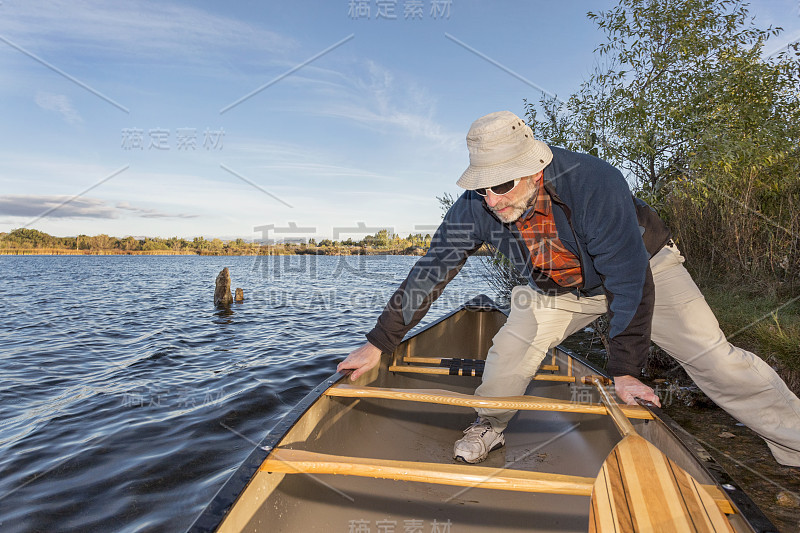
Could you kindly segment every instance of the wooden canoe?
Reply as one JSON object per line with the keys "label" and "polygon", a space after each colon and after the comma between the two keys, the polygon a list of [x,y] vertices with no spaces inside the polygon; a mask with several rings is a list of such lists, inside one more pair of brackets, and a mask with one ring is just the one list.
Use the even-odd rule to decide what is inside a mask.
{"label": "wooden canoe", "polygon": [[[264,439],[226,483],[190,528],[192,532],[288,531],[400,532],[579,531],[600,530],[592,489],[607,469],[607,459],[622,439],[594,387],[582,383],[583,377],[604,374],[587,361],[563,348],[554,348],[523,397],[483,398],[473,396],[491,340],[508,316],[488,298],[482,295],[406,338],[393,354],[383,354],[381,364],[354,382],[336,373],[311,391]],[[721,530],[764,533],[777,530],[701,446],[657,407],[620,406],[638,434],[665,456],[665,461],[685,471],[699,499],[718,508],[726,522]],[[475,418],[474,407],[520,409],[506,431],[506,445],[477,466],[458,463],[452,459],[453,444]],[[645,531],[649,529],[609,518],[602,530]],[[610,494],[626,494],[634,499],[647,496],[626,493],[612,481],[603,482]],[[715,531],[702,525],[685,531]]]}

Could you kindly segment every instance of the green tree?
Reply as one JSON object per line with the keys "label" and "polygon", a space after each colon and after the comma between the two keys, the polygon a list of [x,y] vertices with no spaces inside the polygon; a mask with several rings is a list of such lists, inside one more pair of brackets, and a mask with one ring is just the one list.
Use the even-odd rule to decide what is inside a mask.
{"label": "green tree", "polygon": [[527,118],[535,132],[545,141],[601,156],[624,171],[640,195],[665,216],[688,254],[708,272],[748,275],[766,273],[791,280],[799,277],[800,193],[800,107],[798,100],[800,85],[797,45],[774,57],[764,58],[764,44],[781,29],[756,27],[745,4],[734,0],[621,0],[617,6],[607,11],[588,14],[606,34],[605,42],[597,48],[601,61],[595,72],[565,104],[555,99],[542,99],[538,108],[525,101]]}
{"label": "green tree", "polygon": [[209,248],[209,243],[202,237],[195,237],[192,244],[195,251],[200,252]]}
{"label": "green tree", "polygon": [[79,234],[76,238],[76,248],[80,250],[88,250],[91,248],[90,237],[83,234]]}
{"label": "green tree", "polygon": [[169,248],[163,240],[159,239],[151,239],[147,238],[141,248],[141,249],[147,251],[169,250]]}
{"label": "green tree", "polygon": [[380,229],[375,235],[376,241],[376,245],[383,248],[388,247],[390,242],[390,235],[387,229]]}
{"label": "green tree", "polygon": [[75,247],[75,243],[69,238],[58,238],[34,229],[22,228],[18,228],[6,234],[2,238],[2,246],[8,248],[57,248],[65,246]]}
{"label": "green tree", "polygon": [[105,234],[101,234],[88,238],[89,244],[89,248],[93,250],[107,250],[111,249],[113,245],[114,239]]}
{"label": "green tree", "polygon": [[128,236],[120,241],[120,245],[123,250],[130,251],[139,250],[139,243],[133,236]]}

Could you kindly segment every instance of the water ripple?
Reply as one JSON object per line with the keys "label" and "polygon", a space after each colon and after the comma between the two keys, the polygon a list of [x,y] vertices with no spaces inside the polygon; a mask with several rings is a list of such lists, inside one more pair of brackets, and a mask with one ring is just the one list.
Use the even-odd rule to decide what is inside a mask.
{"label": "water ripple", "polygon": [[[186,528],[250,451],[295,403],[335,370],[335,364],[360,343],[416,257],[185,257],[69,256],[65,257],[1,256],[0,265],[10,275],[0,289],[8,317],[0,331],[2,379],[0,383],[0,531],[70,530],[91,531],[166,531]],[[481,292],[490,293],[480,277],[480,269],[472,259],[431,310],[431,320]],[[224,266],[230,267],[234,287],[244,287],[246,301],[225,312],[213,308],[214,279]]]}

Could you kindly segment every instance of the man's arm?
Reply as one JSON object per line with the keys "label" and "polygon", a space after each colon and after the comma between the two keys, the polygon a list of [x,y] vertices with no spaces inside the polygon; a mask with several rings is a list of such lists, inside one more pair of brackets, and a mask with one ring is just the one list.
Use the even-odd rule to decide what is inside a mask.
{"label": "man's arm", "polygon": [[468,257],[481,246],[483,241],[478,237],[472,211],[475,207],[475,201],[470,202],[466,195],[462,195],[449,210],[433,237],[429,252],[415,264],[408,276],[392,296],[378,319],[376,326],[367,334],[367,342],[353,351],[337,367],[337,371],[352,370],[351,380],[357,379],[378,364],[382,352],[391,353],[410,329],[419,322],[450,280],[458,273]]}
{"label": "man's arm", "polygon": [[608,302],[609,318],[609,353],[608,372],[614,376],[638,376],[646,360],[650,345],[650,330],[654,300],[654,288],[649,266],[649,255],[643,242],[636,211],[627,182],[619,171],[607,163],[594,159],[585,162],[585,174],[578,189],[573,190],[570,206],[578,234],[583,238],[594,269],[600,276]]}
{"label": "man's arm", "polygon": [[429,250],[414,266],[407,277],[392,296],[378,319],[375,327],[366,335],[369,343],[385,352],[390,353],[395,349],[407,332],[421,320],[449,282],[454,278],[463,266],[468,256],[475,252],[483,242],[479,236],[472,210],[476,208],[476,202],[469,199],[466,194],[460,197],[447,213],[442,223],[435,233]]}
{"label": "man's arm", "polygon": [[[624,329],[609,339],[609,358],[606,370],[613,376],[631,375],[636,376],[640,375],[648,357],[651,343],[651,329],[655,298],[655,287],[649,264],[646,264],[645,278],[641,289],[640,300],[634,314],[630,319]],[[615,296],[606,286],[606,293],[609,304],[609,312],[613,322],[615,310],[614,302]]]}

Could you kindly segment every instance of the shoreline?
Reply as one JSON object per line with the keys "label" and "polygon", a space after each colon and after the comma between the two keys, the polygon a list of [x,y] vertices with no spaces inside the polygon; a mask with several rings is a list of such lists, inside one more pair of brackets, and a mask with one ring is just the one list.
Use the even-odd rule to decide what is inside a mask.
{"label": "shoreline", "polygon": [[246,256],[300,256],[305,255],[338,256],[381,255],[414,256],[423,256],[426,251],[386,250],[357,250],[353,253],[345,253],[341,250],[310,249],[293,251],[276,250],[254,253],[236,253],[157,250],[80,250],[58,249],[0,249],[0,256],[65,256],[98,255],[108,256],[115,255],[176,256],[225,256],[229,257]]}

